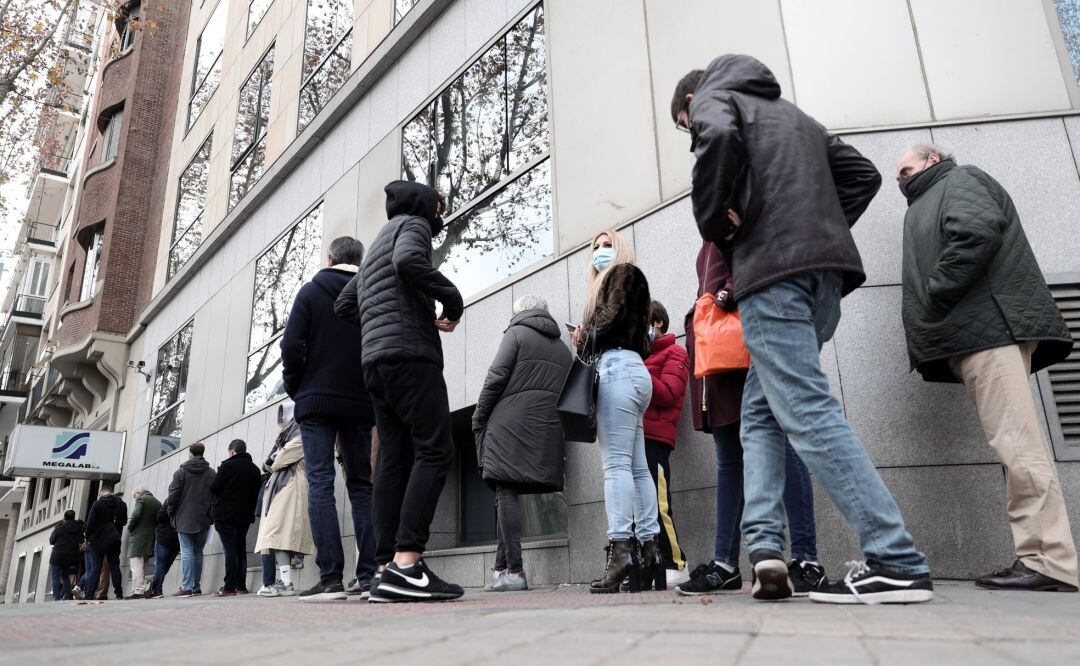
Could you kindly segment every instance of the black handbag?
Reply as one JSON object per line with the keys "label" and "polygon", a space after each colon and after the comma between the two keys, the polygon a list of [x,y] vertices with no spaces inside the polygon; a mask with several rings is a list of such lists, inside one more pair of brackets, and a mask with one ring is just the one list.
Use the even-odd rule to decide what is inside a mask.
{"label": "black handbag", "polygon": [[[599,378],[596,366],[595,339],[595,329],[590,329],[583,350],[576,354],[561,391],[556,406],[562,426],[564,437],[568,441],[591,442],[596,440],[596,408]],[[588,346],[588,354],[583,353]]]}

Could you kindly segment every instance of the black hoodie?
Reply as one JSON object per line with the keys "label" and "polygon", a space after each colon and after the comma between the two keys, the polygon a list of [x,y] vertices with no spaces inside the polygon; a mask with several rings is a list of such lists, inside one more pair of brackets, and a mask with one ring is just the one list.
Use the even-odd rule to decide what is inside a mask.
{"label": "black hoodie", "polygon": [[488,372],[473,415],[473,425],[482,477],[489,483],[513,484],[520,492],[555,492],[563,489],[563,460],[565,448],[560,421],[555,406],[572,362],[571,352],[560,338],[560,327],[547,311],[541,310],[526,310],[513,317]]}
{"label": "black hoodie", "polygon": [[386,186],[388,223],[382,228],[374,241],[362,268],[359,280],[358,298],[363,340],[362,362],[365,367],[385,362],[413,360],[430,361],[442,367],[443,359],[439,332],[435,325],[437,300],[443,307],[443,315],[450,320],[461,319],[464,301],[455,285],[432,266],[432,238],[442,230],[442,220],[437,214],[438,192],[431,187],[410,181],[394,181]]}
{"label": "black hoodie", "polygon": [[212,523],[211,514],[212,495],[210,489],[216,474],[204,457],[198,456],[185,461],[175,473],[169,486],[168,496],[165,504],[173,525],[178,532],[190,534],[198,533],[209,528]]}
{"label": "black hoodie", "polygon": [[[691,186],[694,214],[702,237],[724,247],[730,246],[735,291],[741,298],[783,279],[814,271],[841,272],[844,295],[866,280],[850,228],[869,205],[882,181],[873,164],[792,104],[780,98],[780,87],[770,70],[761,62],[746,55],[723,55],[711,62],[695,91],[689,112],[692,128],[692,149],[696,157]],[[726,243],[720,233],[731,207],[744,219],[732,243]]]}
{"label": "black hoodie", "polygon": [[373,408],[360,370],[361,356],[361,330],[358,324],[334,315],[334,301],[354,275],[351,271],[338,268],[325,268],[318,272],[313,279],[302,287],[294,301],[280,345],[285,390],[295,402],[295,417],[298,421],[314,415],[358,419],[367,424],[374,424]]}
{"label": "black hoodie", "polygon": [[101,553],[120,541],[120,537],[127,522],[127,508],[122,499],[114,494],[107,494],[99,497],[91,507],[85,525],[85,531],[86,539],[97,552]]}

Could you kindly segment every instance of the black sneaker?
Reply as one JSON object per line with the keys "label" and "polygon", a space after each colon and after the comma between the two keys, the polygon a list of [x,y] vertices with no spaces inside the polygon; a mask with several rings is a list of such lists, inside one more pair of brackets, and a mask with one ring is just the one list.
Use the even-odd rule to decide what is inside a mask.
{"label": "black sneaker", "polygon": [[347,596],[341,582],[326,583],[320,582],[312,587],[300,593],[299,596],[300,601],[309,602],[315,602],[341,600],[345,600]]}
{"label": "black sneaker", "polygon": [[443,601],[460,598],[464,593],[463,587],[443,581],[431,571],[422,559],[413,565],[408,567],[400,567],[394,563],[390,563],[383,572],[376,588],[369,597],[369,602]]}
{"label": "black sneaker", "polygon": [[741,591],[743,582],[739,568],[735,567],[731,573],[713,561],[706,564],[699,565],[691,572],[689,581],[679,584],[675,589],[678,594],[688,596],[707,595]]}
{"label": "black sneaker", "polygon": [[357,596],[362,599],[368,599],[372,585],[372,580],[359,581],[358,579],[353,579],[345,589],[345,594],[353,598]]}
{"label": "black sneaker", "polygon": [[750,553],[750,558],[753,565],[754,580],[752,590],[752,598],[760,600],[777,601],[789,598],[793,595],[794,591],[788,572],[787,566],[779,552],[768,550],[760,549]]}
{"label": "black sneaker", "polygon": [[788,563],[788,574],[794,589],[794,597],[807,596],[811,591],[822,589],[828,582],[824,569],[819,563],[795,559]]}
{"label": "black sneaker", "polygon": [[848,574],[841,580],[825,584],[821,589],[810,592],[809,597],[811,601],[823,603],[846,604],[914,603],[927,602],[933,600],[933,585],[929,574],[902,574],[877,566],[871,566],[864,562],[851,562]]}

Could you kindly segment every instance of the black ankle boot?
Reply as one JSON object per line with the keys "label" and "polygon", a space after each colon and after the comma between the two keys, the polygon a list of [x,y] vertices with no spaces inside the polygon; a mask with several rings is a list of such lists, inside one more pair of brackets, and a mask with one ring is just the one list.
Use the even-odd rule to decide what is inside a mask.
{"label": "black ankle boot", "polygon": [[606,547],[607,555],[607,563],[604,575],[599,579],[592,582],[590,586],[590,593],[617,593],[621,582],[625,579],[628,581],[628,591],[637,592],[641,591],[640,568],[633,541],[629,540],[613,541]]}
{"label": "black ankle boot", "polygon": [[643,590],[655,589],[657,591],[663,591],[667,589],[666,571],[657,538],[653,538],[641,546],[641,586]]}

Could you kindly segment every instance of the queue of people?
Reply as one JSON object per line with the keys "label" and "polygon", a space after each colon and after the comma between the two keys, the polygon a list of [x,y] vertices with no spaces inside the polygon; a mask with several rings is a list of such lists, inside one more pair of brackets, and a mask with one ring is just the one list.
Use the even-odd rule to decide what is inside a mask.
{"label": "queue of people", "polygon": [[[591,421],[601,456],[607,528],[606,556],[589,591],[601,594],[668,589],[690,596],[742,591],[740,553],[745,540],[753,598],[770,602],[801,595],[822,603],[919,603],[934,599],[929,561],[917,548],[896,503],[828,385],[819,354],[839,325],[841,299],[866,281],[851,229],[877,194],[883,179],[871,162],[784,98],[772,72],[753,57],[727,54],[678,81],[671,104],[672,121],[691,136],[693,213],[702,242],[696,261],[697,294],[686,294],[685,349],[671,332],[667,306],[653,299],[631,242],[614,228],[597,233],[587,249],[586,302],[568,348],[542,294],[518,297],[471,417],[480,476],[494,491],[498,546],[488,591],[511,592],[529,589],[522,549],[521,495],[562,491],[566,445],[559,401],[578,365],[595,374]],[[120,534],[127,524],[134,596],[162,597],[162,579],[180,553],[183,583],[173,597],[201,595],[202,552],[213,523],[226,555],[221,597],[246,593],[246,535],[256,517],[263,574],[259,597],[297,596],[303,601],[343,600],[353,595],[378,603],[454,600],[464,588],[439,577],[423,560],[437,503],[454,456],[440,336],[455,332],[464,310],[460,291],[433,263],[433,239],[442,231],[445,199],[436,189],[415,182],[393,181],[385,187],[387,218],[367,257],[360,241],[346,236],[330,242],[326,267],[300,289],[281,341],[284,384],[291,401],[279,407],[279,431],[260,473],[238,439],[215,473],[195,442],[161,504],[144,488],[135,489],[132,516],[106,483],[82,527],[71,512],[51,535],[54,596],[93,594],[107,566],[118,597]],[[911,365],[926,381],[962,383],[974,402],[987,438],[1006,470],[1007,505],[1017,553],[1013,565],[977,579],[980,588],[1076,592],[1077,556],[1054,462],[1044,442],[1028,376],[1068,356],[1073,341],[1042,277],[1009,195],[992,177],[933,144],[920,144],[903,152],[894,175],[909,207],[904,221],[902,313]],[[672,461],[684,408],[695,430],[711,435],[716,454],[715,550],[691,570],[672,508]],[[832,581],[818,560],[813,477],[859,537],[862,557]],[[335,457],[341,465],[352,515],[357,555],[354,580],[345,585],[345,560],[334,497]],[[314,554],[320,581],[298,592],[290,574],[295,559]],[[737,323],[738,336],[718,338],[708,323],[718,316]],[[717,367],[712,358],[719,338],[736,361]],[[148,587],[142,576],[147,558],[155,557],[155,576]],[[86,575],[76,585],[80,542],[86,553]]]}

